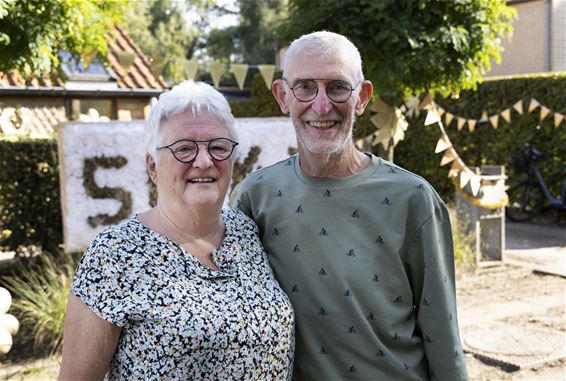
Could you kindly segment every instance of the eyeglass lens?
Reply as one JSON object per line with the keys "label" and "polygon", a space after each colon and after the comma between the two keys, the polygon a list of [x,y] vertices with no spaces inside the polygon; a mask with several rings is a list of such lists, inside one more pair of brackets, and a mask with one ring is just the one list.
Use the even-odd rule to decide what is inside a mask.
{"label": "eyeglass lens", "polygon": [[172,152],[176,159],[182,162],[189,162],[194,160],[198,154],[199,148],[197,143],[205,143],[207,146],[207,150],[212,158],[218,161],[226,160],[230,157],[234,149],[237,144],[226,138],[219,138],[206,141],[181,140],[168,147]]}
{"label": "eyeglass lens", "polygon": [[[344,102],[349,99],[352,93],[353,89],[349,82],[342,80],[332,80],[326,87],[326,93],[329,99],[338,103]],[[295,82],[292,88],[293,94],[299,101],[308,102],[312,100],[317,96],[318,90],[318,84],[313,80],[299,80]]]}

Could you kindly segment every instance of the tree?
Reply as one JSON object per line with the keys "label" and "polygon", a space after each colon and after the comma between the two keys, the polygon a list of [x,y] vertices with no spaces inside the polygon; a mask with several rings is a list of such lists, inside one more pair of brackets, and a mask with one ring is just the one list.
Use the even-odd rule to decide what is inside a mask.
{"label": "tree", "polygon": [[[150,59],[165,62],[166,64],[163,74],[165,78],[174,82],[179,82],[185,78],[184,67],[185,60],[194,58],[199,46],[204,44],[204,38],[210,23],[209,19],[215,12],[215,2],[211,0],[196,0],[181,2],[173,0],[150,0],[136,3],[136,7],[126,18],[125,28],[142,50]],[[189,13],[192,17],[188,18]]]}
{"label": "tree", "polygon": [[47,75],[59,64],[59,51],[65,51],[77,58],[81,58],[87,66],[96,56],[105,63],[108,50],[107,41],[113,32],[113,26],[121,20],[127,5],[126,0],[0,0],[0,72],[8,72],[16,68],[24,78]]}
{"label": "tree", "polygon": [[[274,25],[282,20],[285,14],[285,0],[266,0],[262,1],[252,0],[237,0],[238,12],[240,21],[238,25],[225,28],[212,30],[208,36],[206,47],[209,55],[216,58],[242,63],[261,64],[274,64],[278,46],[278,37]],[[220,11],[227,12],[225,8]]]}
{"label": "tree", "polygon": [[[513,9],[505,5],[506,0],[344,0],[337,2],[333,0],[289,0],[289,18],[280,31],[283,41],[289,41],[305,33],[324,29],[345,35],[357,46],[364,60],[364,70],[367,76],[376,86],[377,93],[387,105],[391,106],[390,112],[396,112],[394,108],[400,106],[410,94],[437,93],[443,95],[455,94],[464,89],[473,89],[486,71],[490,69],[492,59],[500,63],[500,38],[511,34],[510,20],[515,14]],[[385,156],[392,159],[392,145]],[[382,120],[398,120],[397,116]]]}

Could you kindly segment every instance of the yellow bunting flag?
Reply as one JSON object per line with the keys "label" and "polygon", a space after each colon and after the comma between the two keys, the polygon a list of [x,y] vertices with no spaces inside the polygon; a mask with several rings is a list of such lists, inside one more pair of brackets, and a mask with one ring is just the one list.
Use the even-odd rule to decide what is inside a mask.
{"label": "yellow bunting flag", "polygon": [[231,64],[230,67],[231,72],[233,73],[239,86],[240,90],[243,90],[244,86],[245,80],[249,66],[248,64]]}
{"label": "yellow bunting flag", "polygon": [[96,57],[97,56],[97,52],[96,50],[93,50],[86,52],[81,55],[81,59],[83,68],[85,70],[89,67],[92,62]]}
{"label": "yellow bunting flag", "polygon": [[433,108],[433,98],[431,94],[429,93],[428,92],[419,105],[419,109],[422,110],[429,110]]}
{"label": "yellow bunting flag", "polygon": [[462,188],[462,189],[467,185],[470,180],[472,176],[472,172],[468,170],[464,169],[465,170],[460,171],[460,188]]}
{"label": "yellow bunting flag", "polygon": [[185,77],[189,80],[194,80],[198,67],[198,62],[195,60],[185,60],[183,64]]}
{"label": "yellow bunting flag", "polygon": [[457,158],[457,154],[455,152],[453,148],[447,149],[441,161],[440,166],[443,166],[453,161]]}
{"label": "yellow bunting flag", "polygon": [[426,126],[436,123],[439,121],[440,121],[440,117],[435,109],[434,108],[429,110],[428,111],[424,124]]}
{"label": "yellow bunting flag", "polygon": [[539,102],[532,98],[528,108],[528,112],[530,113],[539,106]]}
{"label": "yellow bunting flag", "polygon": [[513,107],[518,113],[522,115],[523,113],[523,101],[521,100],[519,101],[517,101],[513,106]]}
{"label": "yellow bunting flag", "polygon": [[164,69],[169,60],[163,59],[160,60],[153,60],[150,65],[150,69],[153,75],[157,77],[159,77],[162,73]]}
{"label": "yellow bunting flag", "polygon": [[542,106],[540,112],[540,119],[541,121],[545,119],[547,117],[551,110],[548,108],[544,106]]}
{"label": "yellow bunting flag", "polygon": [[511,117],[511,111],[510,109],[506,109],[500,113],[501,117],[507,122],[509,122]]}
{"label": "yellow bunting flag", "polygon": [[442,107],[438,106],[437,105],[436,109],[438,113],[438,114],[441,118],[443,114],[444,116],[445,111]]}
{"label": "yellow bunting flag", "polygon": [[554,116],[554,124],[555,128],[559,126],[565,118],[565,116],[561,114],[557,113],[555,113]]}
{"label": "yellow bunting flag", "polygon": [[275,66],[273,65],[259,65],[257,66],[266,84],[267,89],[271,90],[271,84],[272,86],[273,79],[275,72]]}
{"label": "yellow bunting flag", "polygon": [[435,153],[439,153],[451,147],[451,145],[444,137],[440,137],[438,141],[435,149]]}
{"label": "yellow bunting flag", "polygon": [[459,117],[457,119],[457,127],[458,131],[460,131],[466,123],[466,119]]}
{"label": "yellow bunting flag", "polygon": [[459,172],[462,170],[463,166],[460,161],[461,160],[454,160],[452,163],[451,168],[448,174],[449,179],[450,178],[458,176]]}
{"label": "yellow bunting flag", "polygon": [[487,112],[485,111],[483,111],[481,116],[480,121],[488,121],[489,118]]}
{"label": "yellow bunting flag", "polygon": [[215,87],[218,89],[221,76],[223,74],[225,67],[226,66],[222,63],[217,61],[212,61],[214,62],[209,63],[208,67]]}
{"label": "yellow bunting flag", "polygon": [[468,128],[470,132],[474,132],[476,124],[477,124],[477,120],[473,119],[469,119],[468,122]]}
{"label": "yellow bunting flag", "polygon": [[473,195],[476,196],[481,186],[481,179],[479,176],[475,175],[473,175],[470,180],[470,184],[472,192]]}
{"label": "yellow bunting flag", "polygon": [[446,126],[449,126],[452,121],[454,117],[454,115],[448,112],[446,112],[445,115],[445,122]]}
{"label": "yellow bunting flag", "polygon": [[124,51],[116,51],[115,53],[118,60],[121,66],[125,73],[128,73],[130,68],[133,63],[135,59],[135,54],[130,52]]}
{"label": "yellow bunting flag", "polygon": [[499,117],[499,115],[494,115],[489,118],[489,120],[493,126],[494,129],[497,129],[498,125]]}

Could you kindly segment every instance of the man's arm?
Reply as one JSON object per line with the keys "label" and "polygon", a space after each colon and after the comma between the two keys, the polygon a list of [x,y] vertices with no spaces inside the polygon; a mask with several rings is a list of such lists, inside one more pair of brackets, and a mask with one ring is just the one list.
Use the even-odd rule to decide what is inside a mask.
{"label": "man's arm", "polygon": [[457,320],[453,247],[450,219],[445,204],[438,204],[434,210],[432,216],[422,223],[415,236],[409,252],[409,259],[412,263],[413,272],[412,276],[417,314],[417,323],[421,332],[431,380],[468,380],[467,370],[460,340]]}

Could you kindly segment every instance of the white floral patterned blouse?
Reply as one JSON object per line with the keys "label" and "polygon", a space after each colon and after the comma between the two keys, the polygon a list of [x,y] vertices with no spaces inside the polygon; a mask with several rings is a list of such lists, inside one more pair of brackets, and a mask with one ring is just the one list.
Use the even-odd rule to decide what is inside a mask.
{"label": "white floral patterned blouse", "polygon": [[100,317],[122,328],[121,335],[106,378],[110,380],[286,380],[291,378],[294,346],[294,316],[290,302],[273,277],[265,252],[259,240],[256,224],[240,212],[224,209],[221,214],[226,226],[224,240],[219,248],[212,252],[212,258],[220,272],[205,266],[176,243],[146,227],[133,217],[100,233],[90,246],[79,263],[71,292],[78,297]]}

